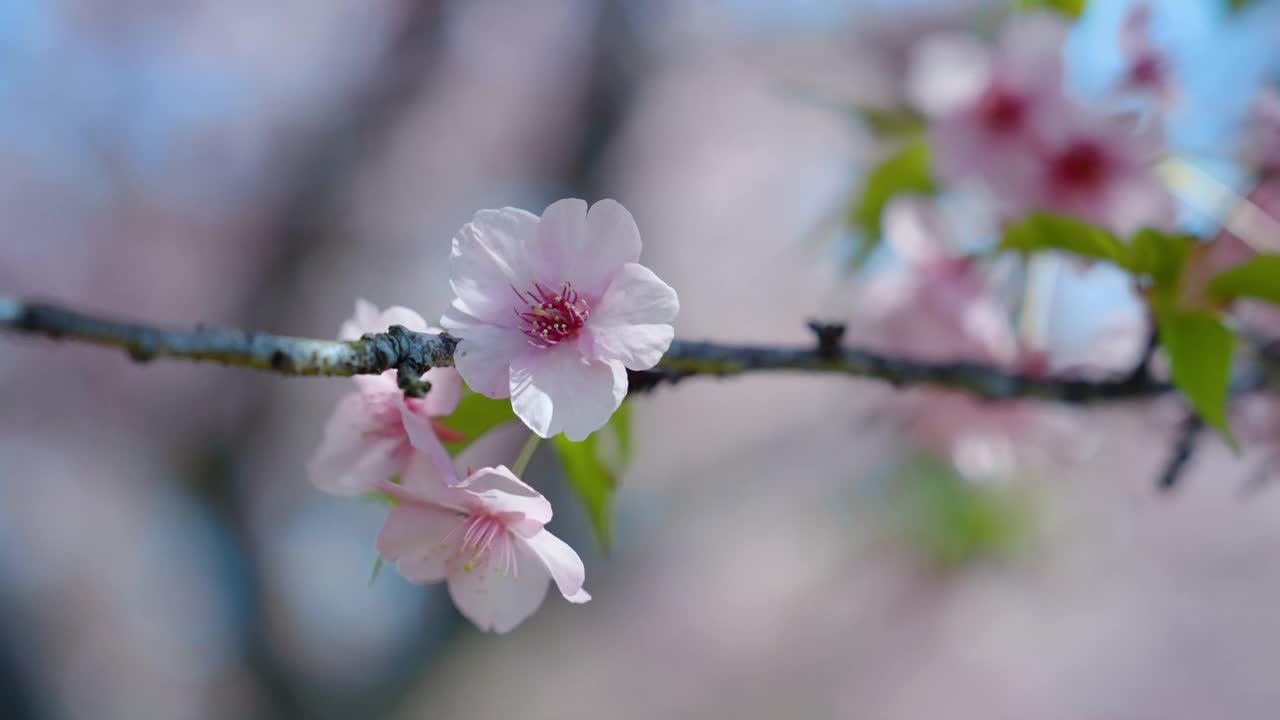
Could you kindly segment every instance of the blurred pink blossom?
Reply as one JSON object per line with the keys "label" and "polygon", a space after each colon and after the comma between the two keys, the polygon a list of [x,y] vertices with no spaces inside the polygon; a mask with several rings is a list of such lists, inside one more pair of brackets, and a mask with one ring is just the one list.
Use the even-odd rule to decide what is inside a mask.
{"label": "blurred pink blossom", "polygon": [[1126,61],[1126,69],[1119,89],[1122,94],[1131,94],[1153,101],[1158,108],[1169,108],[1175,102],[1175,89],[1171,64],[1164,52],[1150,43],[1151,6],[1146,3],[1139,3],[1133,7],[1123,22],[1119,37],[1119,44]]}
{"label": "blurred pink blossom", "polygon": [[1002,29],[996,48],[989,48],[970,35],[940,35],[925,40],[917,50],[909,80],[911,97],[930,119],[934,173],[946,183],[977,182],[987,187],[1003,213],[1012,218],[1037,209],[1069,214],[1126,235],[1143,226],[1167,227],[1174,221],[1174,201],[1151,167],[1164,141],[1154,122],[1139,127],[1085,107],[1064,95],[1062,53],[1067,24],[1055,15],[1032,13],[1012,17]]}
{"label": "blurred pink blossom", "polygon": [[547,438],[562,432],[571,440],[580,441],[605,424],[628,392],[626,371],[653,368],[672,342],[679,303],[675,291],[640,263],[641,239],[632,215],[615,200],[601,200],[589,209],[583,200],[565,199],[548,206],[541,218],[515,208],[482,211],[454,237],[451,261],[451,284],[456,296],[441,323],[461,340],[454,357],[458,370],[471,388],[491,398],[511,397],[514,411],[537,435]]}
{"label": "blurred pink blossom", "polygon": [[[463,439],[462,435],[435,420],[453,413],[461,399],[461,380],[453,368],[432,368],[423,377],[432,387],[424,398],[407,398],[398,386],[395,369],[376,376],[354,376],[358,391],[342,397],[325,427],[324,437],[309,465],[310,480],[321,490],[339,495],[362,495],[372,492],[377,482],[403,475],[416,451],[425,453],[445,471],[453,469],[441,443]],[[385,331],[389,326],[398,324],[417,332],[440,332],[411,310],[396,305],[381,312],[366,300],[357,300],[355,316],[342,324],[339,339],[355,340],[365,333]]]}
{"label": "blurred pink blossom", "polygon": [[563,595],[571,603],[583,603],[591,599],[583,587],[586,569],[574,549],[543,528],[552,516],[551,503],[502,465],[472,471],[453,487],[440,483],[431,466],[419,458],[405,475],[403,484],[382,481],[380,488],[401,502],[391,511],[376,543],[381,558],[395,563],[399,572],[414,583],[429,583],[445,580],[458,610],[481,630],[507,633],[539,609],[551,579]]}

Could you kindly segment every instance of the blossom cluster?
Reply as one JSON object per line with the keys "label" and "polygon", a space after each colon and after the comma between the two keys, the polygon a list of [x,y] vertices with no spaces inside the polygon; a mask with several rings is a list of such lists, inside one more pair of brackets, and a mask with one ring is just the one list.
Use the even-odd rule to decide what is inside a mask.
{"label": "blossom cluster", "polygon": [[[340,399],[309,468],[311,480],[318,489],[341,496],[381,496],[393,504],[376,544],[378,555],[413,583],[445,582],[459,611],[481,629],[507,633],[538,609],[551,581],[571,604],[588,601],[583,561],[572,548],[545,528],[552,517],[551,504],[506,465],[515,459],[510,427],[499,426],[480,438],[468,438],[447,423],[467,388],[491,398],[510,398],[513,412],[531,432],[544,439],[561,433],[577,442],[603,427],[627,393],[627,371],[654,367],[672,342],[678,305],[676,292],[640,263],[641,238],[632,215],[618,202],[604,199],[589,208],[581,199],[555,202],[540,217],[516,208],[480,211],[452,240],[451,285],[456,296],[441,323],[458,340],[454,367],[431,368],[422,378],[430,387],[424,398],[407,397],[398,386],[395,371],[354,378],[355,391]],[[339,339],[352,340],[399,325],[419,333],[440,333],[415,312],[399,306],[381,310],[359,299],[354,317],[342,325]],[[465,449],[452,458],[445,445],[466,442]]]}

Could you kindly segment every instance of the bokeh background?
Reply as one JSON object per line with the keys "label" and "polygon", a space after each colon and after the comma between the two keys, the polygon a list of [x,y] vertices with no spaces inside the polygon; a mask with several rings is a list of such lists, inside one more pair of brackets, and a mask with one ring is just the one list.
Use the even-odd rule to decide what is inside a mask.
{"label": "bokeh background", "polygon": [[[413,587],[391,571],[367,585],[382,507],[316,493],[303,469],[347,380],[285,379],[213,366],[132,363],[118,352],[0,336],[0,718],[830,718],[1263,719],[1280,715],[1280,492],[1267,484],[1266,450],[1236,456],[1205,437],[1176,493],[1155,492],[1182,413],[1164,402],[1078,412],[1052,408],[1044,436],[978,450],[979,482],[918,451],[887,387],[841,378],[792,376],[688,381],[634,401],[636,458],[617,495],[614,551],[604,556],[549,453],[535,457],[530,480],[557,504],[552,528],[584,554],[593,602],[571,607],[552,592],[542,610],[509,636],[482,635],[457,615],[441,587]],[[558,197],[617,198],[634,212],[645,239],[645,261],[681,293],[680,337],[749,342],[810,342],[805,319],[849,322],[851,340],[873,341],[860,318],[868,275],[847,272],[850,239],[838,220],[884,146],[849,108],[899,103],[908,51],[925,33],[983,23],[983,2],[696,0],[0,0],[0,291],[168,325],[206,323],[329,338],[360,297],[437,316],[446,303],[449,238],[479,208],[517,205],[537,211]],[[1262,2],[1229,27],[1216,0],[1159,1],[1158,37],[1197,70],[1174,142],[1198,152],[1238,130],[1239,113],[1280,65],[1276,3]],[[1143,344],[1123,281],[1103,269],[1061,276],[1038,333],[1056,353],[1124,368]],[[1115,34],[1130,1],[1095,0],[1068,47],[1069,72],[1086,93],[1118,65]],[[1205,160],[1204,168],[1233,183],[1238,169]]]}

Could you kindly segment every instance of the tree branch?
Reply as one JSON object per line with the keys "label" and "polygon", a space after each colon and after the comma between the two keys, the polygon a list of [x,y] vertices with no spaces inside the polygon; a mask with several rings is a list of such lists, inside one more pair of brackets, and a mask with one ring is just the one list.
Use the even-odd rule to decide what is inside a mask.
{"label": "tree branch", "polygon": [[[445,333],[437,335],[412,332],[398,325],[355,341],[322,340],[200,327],[190,331],[177,331],[101,318],[50,305],[0,298],[0,328],[121,348],[139,362],[170,358],[215,362],[291,375],[347,376],[397,370],[401,387],[413,395],[425,391],[419,376],[432,367],[452,365],[457,339]],[[812,347],[743,346],[704,342],[675,341],[654,370],[630,373],[633,392],[642,392],[695,375],[726,377],[748,373],[789,371],[831,373],[884,380],[895,386],[930,385],[967,392],[989,400],[1033,398],[1078,404],[1144,398],[1167,393],[1173,388],[1142,373],[1112,379],[1094,380],[1069,377],[1042,377],[1010,372],[994,366],[968,362],[927,362],[838,345],[840,326],[814,325],[818,340]]]}

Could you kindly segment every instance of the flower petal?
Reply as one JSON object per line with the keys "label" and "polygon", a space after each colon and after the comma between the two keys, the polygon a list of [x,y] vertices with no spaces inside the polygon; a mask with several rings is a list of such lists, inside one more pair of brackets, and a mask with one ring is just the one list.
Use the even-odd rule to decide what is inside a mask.
{"label": "flower petal", "polygon": [[518,357],[531,350],[531,346],[527,337],[515,330],[487,325],[479,325],[460,331],[461,340],[454,352],[454,364],[461,377],[472,390],[488,397],[497,399],[508,397],[510,393],[510,369]]}
{"label": "flower petal", "polygon": [[489,322],[502,322],[512,314],[513,288],[527,289],[531,284],[526,246],[538,234],[539,218],[523,210],[508,207],[498,210],[484,210],[477,212],[472,221],[459,230],[452,243],[450,283],[455,294],[454,306],[463,312]]}
{"label": "flower petal", "polygon": [[667,350],[674,336],[674,328],[670,324],[678,314],[679,304],[676,292],[646,267],[628,262],[613,279],[587,326],[593,355],[602,360],[619,362],[631,370],[644,370],[653,367]]}
{"label": "flower petal", "polygon": [[445,367],[439,367],[428,370],[421,378],[430,383],[431,387],[423,402],[424,408],[428,416],[435,417],[441,417],[449,415],[455,411],[461,399],[462,393],[462,383],[459,373],[455,368]]}
{"label": "flower petal", "polygon": [[[483,467],[468,476],[455,487],[465,490],[482,503],[485,511],[493,515],[518,514],[540,527],[550,521],[552,514],[551,504],[546,498],[513,474],[507,467],[501,465],[494,467]],[[522,530],[529,528],[528,524],[522,524]]]}
{"label": "flower petal", "polygon": [[605,289],[614,272],[624,264],[638,261],[642,245],[638,228],[631,213],[615,200],[607,199],[597,202],[588,210],[586,202],[579,199],[565,199],[552,204],[543,213],[536,237],[529,246],[530,265],[537,281],[552,289],[557,289],[565,282],[569,282],[589,299],[597,296]]}
{"label": "flower petal", "polygon": [[432,426],[428,418],[410,408],[403,396],[399,395],[396,399],[400,412],[402,423],[412,445],[416,449],[432,462],[442,482],[449,485],[457,484],[456,471],[452,460]]}
{"label": "flower petal", "polygon": [[563,431],[570,441],[580,441],[605,424],[620,405],[627,392],[627,378],[625,368],[619,362],[593,362],[583,358],[575,346],[562,345],[526,353],[511,363],[510,390],[513,409],[529,428],[542,437],[549,438]]}
{"label": "flower petal", "polygon": [[550,577],[546,567],[520,543],[514,543],[512,551],[516,553],[516,569],[505,574],[495,561],[471,565],[469,570],[462,567],[448,576],[449,593],[461,614],[483,631],[509,632],[534,613],[544,601]]}
{"label": "flower petal", "polygon": [[450,510],[423,503],[406,502],[392,509],[376,541],[377,552],[383,560],[396,563],[399,573],[415,583],[427,583],[442,580],[447,576],[446,563],[455,554],[460,534],[455,532],[460,524],[466,522],[466,516]]}
{"label": "flower petal", "polygon": [[391,325],[401,325],[414,332],[428,332],[428,323],[417,312],[402,306],[391,306],[379,312],[377,306],[363,299],[357,299],[355,313],[353,317],[343,323],[340,329],[338,340],[356,340],[366,333],[385,332]]}
{"label": "flower petal", "polygon": [[308,465],[309,480],[322,491],[341,496],[354,496],[370,493],[378,481],[385,480],[399,472],[401,460],[395,453],[399,442],[390,438],[365,438],[368,419],[365,403],[360,393],[351,393],[342,397],[326,425],[322,442]]}
{"label": "flower petal", "polygon": [[976,101],[989,85],[991,77],[991,59],[989,50],[969,35],[951,34],[939,34],[923,39],[913,51],[907,77],[907,92],[913,104],[929,116],[936,117],[953,112]]}
{"label": "flower petal", "polygon": [[591,598],[582,590],[585,579],[585,568],[579,555],[565,542],[548,531],[544,530],[532,536],[520,539],[546,568],[563,596],[572,602],[584,602]]}

